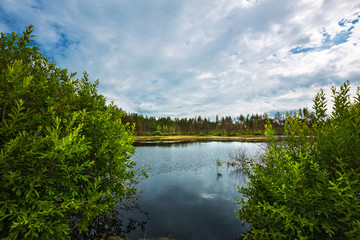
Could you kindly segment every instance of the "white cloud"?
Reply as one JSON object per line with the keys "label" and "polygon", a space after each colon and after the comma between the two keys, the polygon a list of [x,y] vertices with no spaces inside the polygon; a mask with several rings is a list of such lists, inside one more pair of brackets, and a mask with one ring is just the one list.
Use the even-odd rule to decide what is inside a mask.
{"label": "white cloud", "polygon": [[360,42],[360,23],[356,22],[360,14],[360,5],[352,0],[333,0],[325,1],[303,0],[299,1],[277,0],[256,0],[252,1],[224,0],[210,1],[200,0],[172,1],[152,0],[139,2],[133,1],[75,1],[31,0],[21,1],[3,0],[0,6],[0,31],[21,31],[29,24],[35,24],[35,39],[45,53],[61,66],[80,73],[86,70],[93,79],[100,78],[99,91],[122,108],[128,111],[157,116],[175,116],[182,117],[228,115],[292,110],[301,107],[311,107],[313,98],[320,87],[329,87],[333,84],[339,85],[348,78],[355,86],[360,84],[360,61],[358,57]]}
{"label": "white cloud", "polygon": [[202,79],[207,79],[216,77],[213,75],[214,74],[210,72],[207,72],[203,73],[197,76],[197,79],[201,80]]}

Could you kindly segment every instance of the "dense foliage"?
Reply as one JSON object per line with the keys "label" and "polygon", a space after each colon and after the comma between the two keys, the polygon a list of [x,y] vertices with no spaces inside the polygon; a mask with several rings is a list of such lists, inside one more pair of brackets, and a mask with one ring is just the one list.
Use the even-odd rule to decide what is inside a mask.
{"label": "dense foliage", "polygon": [[67,239],[74,226],[69,222],[75,222],[78,229],[85,231],[97,215],[109,213],[117,202],[131,194],[134,190],[136,172],[132,170],[134,163],[129,160],[134,151],[132,129],[121,122],[124,112],[113,105],[106,106],[104,97],[96,92],[97,82],[91,84],[86,73],[82,79],[75,79],[75,74],[69,74],[67,70],[57,67],[39,52],[39,48],[32,43],[32,26],[28,26],[22,35],[1,33],[0,42],[0,112],[1,116],[0,129],[0,215],[0,239]]}
{"label": "dense foliage", "polygon": [[311,127],[297,115],[288,118],[285,124],[285,131],[286,139],[282,142],[276,141],[271,126],[267,126],[266,133],[270,142],[269,147],[263,162],[254,163],[247,169],[248,179],[247,186],[239,190],[246,197],[239,202],[242,206],[236,213],[240,219],[251,223],[252,230],[246,235],[246,239],[359,239],[360,233],[360,96],[360,88],[352,103],[349,94],[349,83],[345,83],[339,90],[332,88],[334,106],[332,112],[328,117],[326,113],[326,99],[322,90],[314,99],[315,121]]}

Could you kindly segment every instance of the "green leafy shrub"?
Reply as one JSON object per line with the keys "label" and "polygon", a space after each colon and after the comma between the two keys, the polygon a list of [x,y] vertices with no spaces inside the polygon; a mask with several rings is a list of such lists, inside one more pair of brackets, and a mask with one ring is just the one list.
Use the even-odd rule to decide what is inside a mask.
{"label": "green leafy shrub", "polygon": [[75,79],[75,74],[69,74],[66,69],[59,68],[40,53],[38,46],[32,46],[31,38],[33,29],[31,25],[21,35],[1,33],[0,42],[0,112],[1,116],[0,131],[0,207],[0,239],[59,239],[68,238],[73,228],[69,218],[76,219],[76,226],[82,231],[86,231],[94,218],[101,214],[108,214],[117,202],[133,193],[136,180],[136,172],[132,169],[134,165],[130,158],[134,152],[132,129],[127,125],[122,124],[120,119],[125,113],[112,104],[105,106],[105,98],[96,91],[98,80],[94,83],[89,82],[87,74],[81,79]]}
{"label": "green leafy shrub", "polygon": [[254,135],[263,135],[263,131],[259,130],[255,130],[257,131],[254,131]]}
{"label": "green leafy shrub", "polygon": [[219,130],[212,130],[210,133],[210,135],[215,136],[222,136],[222,132]]}
{"label": "green leafy shrub", "polygon": [[156,131],[151,134],[153,136],[164,136],[164,134],[160,131]]}
{"label": "green leafy shrub", "polygon": [[286,139],[282,142],[278,142],[274,136],[274,131],[268,124],[266,131],[269,143],[264,162],[258,163],[253,162],[246,170],[248,175],[247,187],[243,187],[239,190],[246,198],[238,202],[243,206],[237,211],[237,216],[242,220],[251,223],[252,228],[244,239],[359,239],[360,233],[360,105],[360,92],[359,88],[354,101],[350,102],[349,91],[349,82],[342,85],[339,92],[336,88],[332,88],[334,107],[330,116],[326,116],[326,99],[322,90],[314,99],[315,121],[312,126],[297,114],[288,117],[285,127]]}

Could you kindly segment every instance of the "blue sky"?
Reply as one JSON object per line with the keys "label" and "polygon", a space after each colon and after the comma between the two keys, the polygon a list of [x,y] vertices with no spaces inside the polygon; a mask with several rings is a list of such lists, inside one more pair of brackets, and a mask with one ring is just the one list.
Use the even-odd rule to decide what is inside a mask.
{"label": "blue sky", "polygon": [[354,94],[356,86],[360,86],[360,0],[214,0],[9,0],[0,0],[0,32],[22,32],[30,23],[35,26],[36,41],[46,55],[61,67],[80,73],[87,71],[92,79],[100,79],[99,92],[128,112],[134,112],[150,116],[193,117],[200,115],[206,117],[259,113],[292,110],[302,107],[311,107],[316,92],[323,88],[329,93],[332,85],[338,86],[348,79],[352,83]]}

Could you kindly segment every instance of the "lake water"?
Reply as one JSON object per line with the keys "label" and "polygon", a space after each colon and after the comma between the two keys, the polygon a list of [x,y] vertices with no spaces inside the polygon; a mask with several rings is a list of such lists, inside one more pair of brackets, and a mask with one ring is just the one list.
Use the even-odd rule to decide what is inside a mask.
{"label": "lake water", "polygon": [[[146,213],[144,229],[139,228],[126,236],[130,239],[137,239],[146,237],[148,239],[157,239],[170,236],[176,239],[237,239],[248,229],[248,224],[243,224],[236,218],[235,211],[241,206],[236,203],[236,199],[241,199],[241,195],[237,190],[238,185],[243,186],[244,177],[235,173],[234,168],[227,168],[226,163],[232,160],[229,154],[239,148],[245,149],[250,156],[261,151],[263,144],[238,142],[209,142],[205,143],[171,144],[164,146],[138,146],[132,160],[137,162],[136,168],[151,168],[148,172],[149,178],[141,181],[138,186],[139,190],[139,198],[138,203],[141,211]],[[217,159],[224,164],[220,167],[216,166]],[[143,217],[140,213],[137,217]]]}

